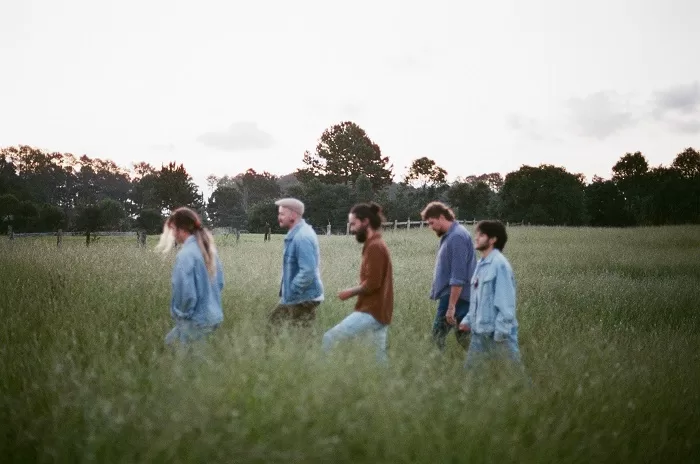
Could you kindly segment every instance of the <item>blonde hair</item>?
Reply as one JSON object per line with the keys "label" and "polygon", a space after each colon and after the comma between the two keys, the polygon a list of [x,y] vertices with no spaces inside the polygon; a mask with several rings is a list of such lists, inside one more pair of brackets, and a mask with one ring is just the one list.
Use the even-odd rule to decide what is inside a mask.
{"label": "blonde hair", "polygon": [[199,215],[191,209],[186,207],[182,207],[173,211],[169,218],[165,221],[162,234],[156,248],[158,250],[166,253],[172,249],[175,243],[175,238],[170,226],[187,231],[195,236],[197,242],[205,262],[209,276],[213,279],[216,274],[216,270],[217,266],[216,261],[217,252],[213,236],[207,228],[203,227]]}

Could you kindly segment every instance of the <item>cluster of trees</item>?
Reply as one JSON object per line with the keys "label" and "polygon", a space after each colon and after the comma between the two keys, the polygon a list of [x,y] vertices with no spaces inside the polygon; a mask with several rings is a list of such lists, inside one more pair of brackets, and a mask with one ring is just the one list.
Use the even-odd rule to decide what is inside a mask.
{"label": "cluster of trees", "polygon": [[700,223],[700,153],[690,147],[677,155],[670,166],[651,167],[641,152],[624,154],[612,167],[613,177],[607,180],[597,177],[587,184],[583,176],[553,165],[525,166],[502,177],[498,172],[461,177],[451,184],[446,181],[448,172],[427,156],[414,160],[400,182],[394,182],[394,168],[389,159],[358,125],[352,122],[342,122],[324,131],[314,152],[304,152],[301,168],[294,173],[280,177],[251,169],[234,176],[208,176],[207,185],[212,192],[207,202],[183,166],[172,163],[156,168],[144,162],[134,164],[131,170],[125,170],[109,160],[47,152],[28,146],[0,148],[0,233],[11,227],[18,232],[69,230],[91,231],[144,229],[152,233],[158,232],[165,216],[176,207],[186,205],[198,210],[210,226],[261,231],[267,222],[277,231],[275,200],[283,195],[295,196],[305,202],[307,220],[321,231],[329,223],[336,229],[344,230],[349,208],[356,202],[373,200],[382,204],[389,220],[418,220],[420,211],[428,201],[441,200],[451,205],[459,217],[465,219],[499,218],[506,221],[545,225],[573,225],[618,226]]}

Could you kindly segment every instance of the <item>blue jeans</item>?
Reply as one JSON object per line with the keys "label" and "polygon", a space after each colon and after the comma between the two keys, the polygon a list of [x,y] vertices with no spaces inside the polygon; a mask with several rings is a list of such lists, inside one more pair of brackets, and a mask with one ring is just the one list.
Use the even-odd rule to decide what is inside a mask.
{"label": "blue jeans", "polygon": [[371,314],[358,311],[354,311],[334,327],[328,330],[323,336],[322,347],[324,352],[328,352],[337,343],[361,335],[369,335],[376,348],[376,356],[379,361],[383,363],[387,362],[387,355],[386,351],[388,328],[390,326],[379,323]]}
{"label": "blue jeans", "polygon": [[198,326],[187,320],[178,320],[174,328],[165,336],[165,345],[172,345],[178,342],[182,344],[185,344],[198,341],[203,339],[212,333],[220,324],[216,324],[212,326]]}
{"label": "blue jeans", "polygon": [[472,332],[469,348],[466,356],[465,369],[474,369],[484,362],[492,360],[508,360],[521,369],[522,365],[518,340],[518,328],[514,327],[508,337],[503,342],[496,342],[492,333],[486,333],[478,334]]}
{"label": "blue jeans", "polygon": [[[459,344],[466,350],[468,346],[468,332],[461,331],[456,327],[450,326],[445,318],[449,303],[449,294],[439,298],[438,303],[437,310],[432,329],[433,340],[442,352],[445,348],[446,336],[452,328],[455,328],[455,335]],[[469,311],[469,301],[458,299],[455,310],[455,318],[458,325]]]}

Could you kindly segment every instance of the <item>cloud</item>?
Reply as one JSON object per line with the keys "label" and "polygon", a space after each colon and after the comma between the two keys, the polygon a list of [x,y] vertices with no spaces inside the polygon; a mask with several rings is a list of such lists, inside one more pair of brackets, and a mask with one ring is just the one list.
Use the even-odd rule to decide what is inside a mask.
{"label": "cloud", "polygon": [[196,140],[201,143],[210,147],[226,151],[231,151],[258,150],[269,148],[274,144],[274,139],[270,134],[258,128],[257,123],[248,121],[243,121],[232,124],[226,131],[210,132],[199,135]]}
{"label": "cloud", "polygon": [[656,120],[663,121],[675,131],[685,133],[696,133],[700,132],[700,119],[694,116],[700,112],[700,83],[696,81],[689,84],[681,84],[662,90],[654,92],[652,100],[652,115]]}
{"label": "cloud", "polygon": [[511,113],[506,116],[506,127],[516,132],[520,132],[530,139],[537,140],[541,140],[543,137],[541,133],[540,126],[536,119],[516,113]]}
{"label": "cloud", "polygon": [[700,107],[700,83],[696,81],[690,84],[674,86],[664,90],[654,92],[653,106],[654,104],[653,112],[655,116],[661,117],[668,112],[677,112],[683,114],[694,114]]}
{"label": "cloud", "polygon": [[568,106],[570,121],[580,135],[600,139],[604,139],[615,133],[632,126],[638,122],[629,109],[629,101],[614,92],[599,91],[583,98],[573,98],[568,101]]}

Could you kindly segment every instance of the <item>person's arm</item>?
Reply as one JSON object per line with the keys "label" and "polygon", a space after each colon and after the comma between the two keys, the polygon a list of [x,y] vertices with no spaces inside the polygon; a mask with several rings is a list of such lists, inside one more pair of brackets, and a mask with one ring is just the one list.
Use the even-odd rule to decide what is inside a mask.
{"label": "person's arm", "polygon": [[176,260],[173,271],[172,282],[172,290],[171,313],[174,317],[182,319],[190,319],[197,302],[197,297],[194,274],[194,264],[192,258],[184,254],[180,254]]}
{"label": "person's arm", "polygon": [[450,293],[446,318],[448,323],[452,325],[456,324],[455,316],[456,304],[462,292],[464,285],[467,285],[468,273],[468,257],[470,243],[467,242],[466,238],[459,236],[450,241],[450,249],[448,250],[450,254],[450,277],[449,281],[450,289]]}
{"label": "person's arm", "polygon": [[511,270],[504,264],[501,263],[498,267],[496,276],[494,302],[496,312],[494,340],[498,342],[504,341],[510,334],[515,320],[516,298],[516,293],[514,277]]}
{"label": "person's arm", "polygon": [[217,253],[216,260],[216,267],[217,265],[216,271],[217,283],[220,293],[223,289],[224,285],[224,283],[223,267]]}

